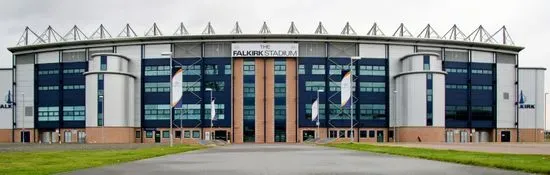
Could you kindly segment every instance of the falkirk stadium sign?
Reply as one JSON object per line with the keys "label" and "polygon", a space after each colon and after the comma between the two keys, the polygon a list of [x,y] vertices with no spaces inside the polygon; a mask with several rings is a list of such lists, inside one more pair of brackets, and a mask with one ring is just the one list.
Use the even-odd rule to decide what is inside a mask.
{"label": "falkirk stadium sign", "polygon": [[232,57],[298,57],[298,43],[232,43]]}

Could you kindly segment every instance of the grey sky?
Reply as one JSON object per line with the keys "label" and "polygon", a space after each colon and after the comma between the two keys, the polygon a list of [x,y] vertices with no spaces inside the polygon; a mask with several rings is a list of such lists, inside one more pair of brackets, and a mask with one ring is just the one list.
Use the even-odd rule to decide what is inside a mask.
{"label": "grey sky", "polygon": [[[40,34],[49,24],[63,36],[75,23],[89,36],[101,24],[105,25],[112,35],[117,35],[126,23],[130,23],[138,35],[143,35],[153,22],[157,22],[163,34],[172,34],[179,23],[183,21],[190,33],[200,33],[208,21],[212,22],[216,33],[229,33],[235,21],[239,21],[244,33],[258,33],[263,21],[267,22],[273,33],[285,33],[291,21],[295,22],[301,33],[313,33],[318,22],[322,21],[329,33],[336,34],[340,32],[348,20],[357,33],[362,35],[366,34],[373,22],[377,22],[387,35],[391,35],[400,23],[404,23],[411,32],[416,36],[428,22],[442,35],[455,23],[468,35],[481,23],[491,34],[506,24],[515,44],[526,47],[520,54],[520,66],[549,67],[548,57],[550,53],[547,44],[550,39],[550,15],[547,11],[550,4],[549,0],[464,0],[460,1],[454,0],[405,0],[369,1],[301,0],[244,1],[232,0],[177,1],[167,0],[160,1],[142,0],[123,1],[105,0],[64,0],[2,0],[0,4],[0,48],[15,46],[26,25]],[[5,49],[0,50],[0,67],[11,67],[11,54]],[[550,81],[547,77],[546,87],[550,87]]]}

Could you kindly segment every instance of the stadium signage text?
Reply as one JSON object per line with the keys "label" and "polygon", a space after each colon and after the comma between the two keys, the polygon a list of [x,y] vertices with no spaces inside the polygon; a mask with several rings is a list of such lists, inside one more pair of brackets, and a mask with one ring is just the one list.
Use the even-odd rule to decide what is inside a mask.
{"label": "stadium signage text", "polygon": [[298,57],[298,44],[294,43],[233,43],[232,46],[232,57]]}

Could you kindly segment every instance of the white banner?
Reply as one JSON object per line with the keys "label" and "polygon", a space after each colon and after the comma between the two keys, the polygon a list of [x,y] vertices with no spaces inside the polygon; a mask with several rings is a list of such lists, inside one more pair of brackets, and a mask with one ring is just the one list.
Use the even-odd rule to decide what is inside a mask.
{"label": "white banner", "polygon": [[351,71],[348,70],[348,71],[343,72],[343,77],[341,81],[341,107],[350,107],[351,103],[351,87],[352,82],[351,76],[352,78]]}
{"label": "white banner", "polygon": [[172,92],[172,97],[171,106],[174,107],[180,107],[181,105],[181,99],[183,92],[182,79],[183,79],[182,75],[183,71],[182,69],[178,69],[174,74],[172,78],[172,82],[171,86]]}
{"label": "white banner", "polygon": [[214,116],[216,116],[215,105],[215,98],[212,97],[211,100],[211,120],[216,120],[218,119]]}
{"label": "white banner", "polygon": [[232,43],[232,57],[298,57],[299,51],[298,53],[298,48],[299,48],[297,43]]}
{"label": "white banner", "polygon": [[312,121],[318,121],[319,115],[319,99],[317,99],[313,102],[312,107]]}

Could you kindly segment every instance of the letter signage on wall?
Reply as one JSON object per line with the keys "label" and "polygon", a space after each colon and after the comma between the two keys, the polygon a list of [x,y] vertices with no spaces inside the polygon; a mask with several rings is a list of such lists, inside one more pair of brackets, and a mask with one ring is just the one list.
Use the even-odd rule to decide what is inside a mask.
{"label": "letter signage on wall", "polygon": [[232,57],[298,57],[298,48],[299,48],[297,43],[232,43]]}

